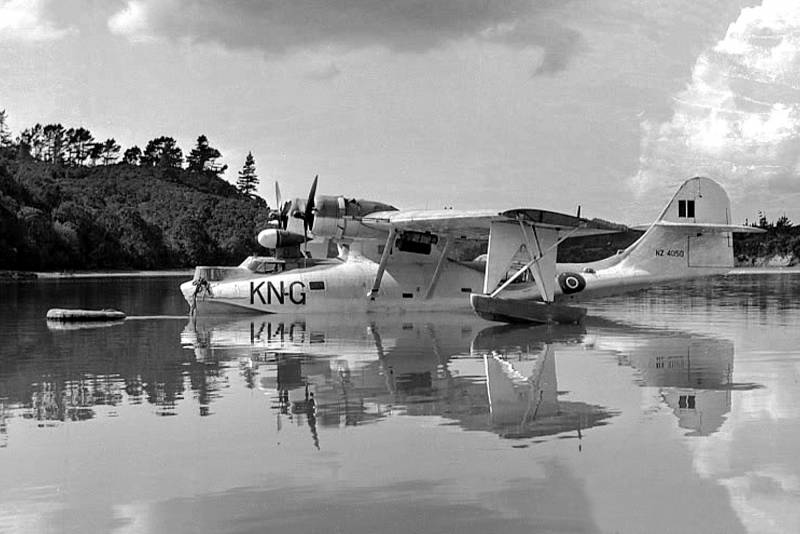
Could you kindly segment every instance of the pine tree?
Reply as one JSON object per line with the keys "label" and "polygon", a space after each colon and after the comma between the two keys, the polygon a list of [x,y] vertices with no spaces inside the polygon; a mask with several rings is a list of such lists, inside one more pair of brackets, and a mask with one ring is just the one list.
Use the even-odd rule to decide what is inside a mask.
{"label": "pine tree", "polygon": [[49,124],[44,126],[43,131],[45,146],[44,161],[56,164],[62,164],[65,150],[66,140],[66,129],[59,123],[57,124]]}
{"label": "pine tree", "polygon": [[157,166],[165,168],[181,168],[183,161],[183,152],[177,145],[176,140],[170,137],[162,136],[148,142],[143,152],[140,160],[140,164],[146,166]]}
{"label": "pine tree", "polygon": [[91,166],[96,166],[99,159],[101,159],[103,152],[103,143],[93,143],[89,151],[88,157],[91,162]]}
{"label": "pine tree", "polygon": [[116,161],[119,156],[119,153],[121,149],[120,145],[116,143],[115,139],[111,138],[105,141],[102,145],[101,154],[103,165],[108,165]]}
{"label": "pine tree", "polygon": [[237,180],[237,187],[242,194],[253,195],[259,182],[256,172],[255,162],[251,151],[249,152],[245,160],[244,164]]}
{"label": "pine tree", "polygon": [[139,165],[142,154],[141,150],[138,146],[134,145],[126,150],[123,155],[123,162],[132,165]]}
{"label": "pine tree", "polygon": [[210,146],[206,135],[200,135],[197,140],[197,144],[186,158],[188,171],[200,172],[209,171],[218,176],[227,169],[227,165],[217,165],[216,160],[221,157],[221,153],[217,149]]}
{"label": "pine tree", "polygon": [[7,116],[5,110],[0,110],[0,147],[4,147],[11,146],[12,142],[10,130],[7,123]]}
{"label": "pine tree", "polygon": [[79,128],[67,130],[67,145],[68,163],[76,165],[83,165],[88,157],[96,141],[90,131],[82,127]]}
{"label": "pine tree", "polygon": [[40,123],[38,123],[30,128],[23,130],[20,135],[19,138],[20,149],[27,153],[35,159],[42,160],[43,158],[45,146],[43,127]]}

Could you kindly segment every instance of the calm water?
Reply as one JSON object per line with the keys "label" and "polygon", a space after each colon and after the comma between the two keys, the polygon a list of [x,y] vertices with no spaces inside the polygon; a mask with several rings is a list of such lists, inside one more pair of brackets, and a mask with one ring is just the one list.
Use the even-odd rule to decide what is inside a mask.
{"label": "calm water", "polygon": [[[337,532],[505,532],[800,532],[800,274],[726,276],[604,301],[582,327],[509,327],[485,322],[468,314],[210,318],[188,321],[175,279],[52,280],[0,286],[0,533]],[[49,307],[117,307],[136,317],[117,324],[68,330],[46,322],[43,316]]]}

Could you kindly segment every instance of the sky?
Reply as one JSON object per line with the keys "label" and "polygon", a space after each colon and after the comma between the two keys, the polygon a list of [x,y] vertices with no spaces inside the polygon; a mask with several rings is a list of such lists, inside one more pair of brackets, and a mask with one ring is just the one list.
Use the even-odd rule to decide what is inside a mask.
{"label": "sky", "polygon": [[633,224],[651,221],[684,179],[703,174],[720,182],[731,196],[734,222],[753,221],[761,210],[772,220],[784,214],[800,225],[800,3],[786,0],[438,0],[294,0],[290,2],[239,0],[0,0],[0,103],[14,135],[38,122],[88,127],[97,139],[115,138],[125,149],[162,135],[174,137],[187,154],[202,133],[230,165],[224,178],[234,182],[248,152],[252,150],[261,182],[259,192],[272,206],[276,179],[285,197],[305,197],[315,174],[320,176],[319,194],[339,194],[386,202],[402,208],[539,208],[573,213],[580,204],[583,215]]}

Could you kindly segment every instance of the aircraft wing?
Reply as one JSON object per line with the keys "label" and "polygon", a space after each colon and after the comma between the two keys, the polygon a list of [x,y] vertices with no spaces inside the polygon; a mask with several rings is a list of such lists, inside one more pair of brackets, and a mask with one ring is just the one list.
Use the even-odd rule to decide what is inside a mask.
{"label": "aircraft wing", "polygon": [[[542,298],[547,303],[553,302],[555,296],[556,274],[556,248],[563,240],[570,237],[620,232],[620,226],[597,220],[589,220],[561,213],[535,209],[515,209],[503,211],[485,209],[481,210],[405,210],[376,212],[362,217],[361,224],[388,231],[388,240],[382,255],[377,276],[369,295],[373,299],[378,291],[382,274],[387,264],[395,234],[405,232],[428,232],[452,239],[488,240],[487,261],[482,294],[495,297],[517,278],[527,272],[531,273]],[[512,275],[508,276],[515,256],[522,246],[527,252],[531,260]],[[427,293],[431,294],[435,287],[436,275]],[[445,253],[435,271],[440,273]]]}
{"label": "aircraft wing", "polygon": [[534,209],[515,209],[503,211],[488,209],[478,210],[406,210],[378,212],[362,217],[362,223],[379,227],[445,234],[460,238],[488,240],[492,223],[515,223],[522,222],[537,228],[550,229],[576,236],[621,232],[619,226],[595,220],[589,220],[557,212]]}

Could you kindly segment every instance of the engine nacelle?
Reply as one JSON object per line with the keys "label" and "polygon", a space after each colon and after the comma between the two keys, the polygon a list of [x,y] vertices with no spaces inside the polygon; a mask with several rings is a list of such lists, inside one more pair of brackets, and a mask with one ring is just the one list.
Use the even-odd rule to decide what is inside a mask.
{"label": "engine nacelle", "polygon": [[398,209],[390,205],[378,202],[360,199],[348,199],[342,196],[316,196],[315,201],[315,213],[312,233],[316,236],[327,237],[337,239],[348,238],[352,239],[367,238],[378,238],[384,236],[386,231],[362,224],[360,220],[362,216],[381,211],[394,211]]}
{"label": "engine nacelle", "polygon": [[275,228],[268,228],[260,232],[257,237],[257,240],[260,245],[268,249],[276,249],[286,247],[297,246],[303,243],[307,240],[304,235]]}

